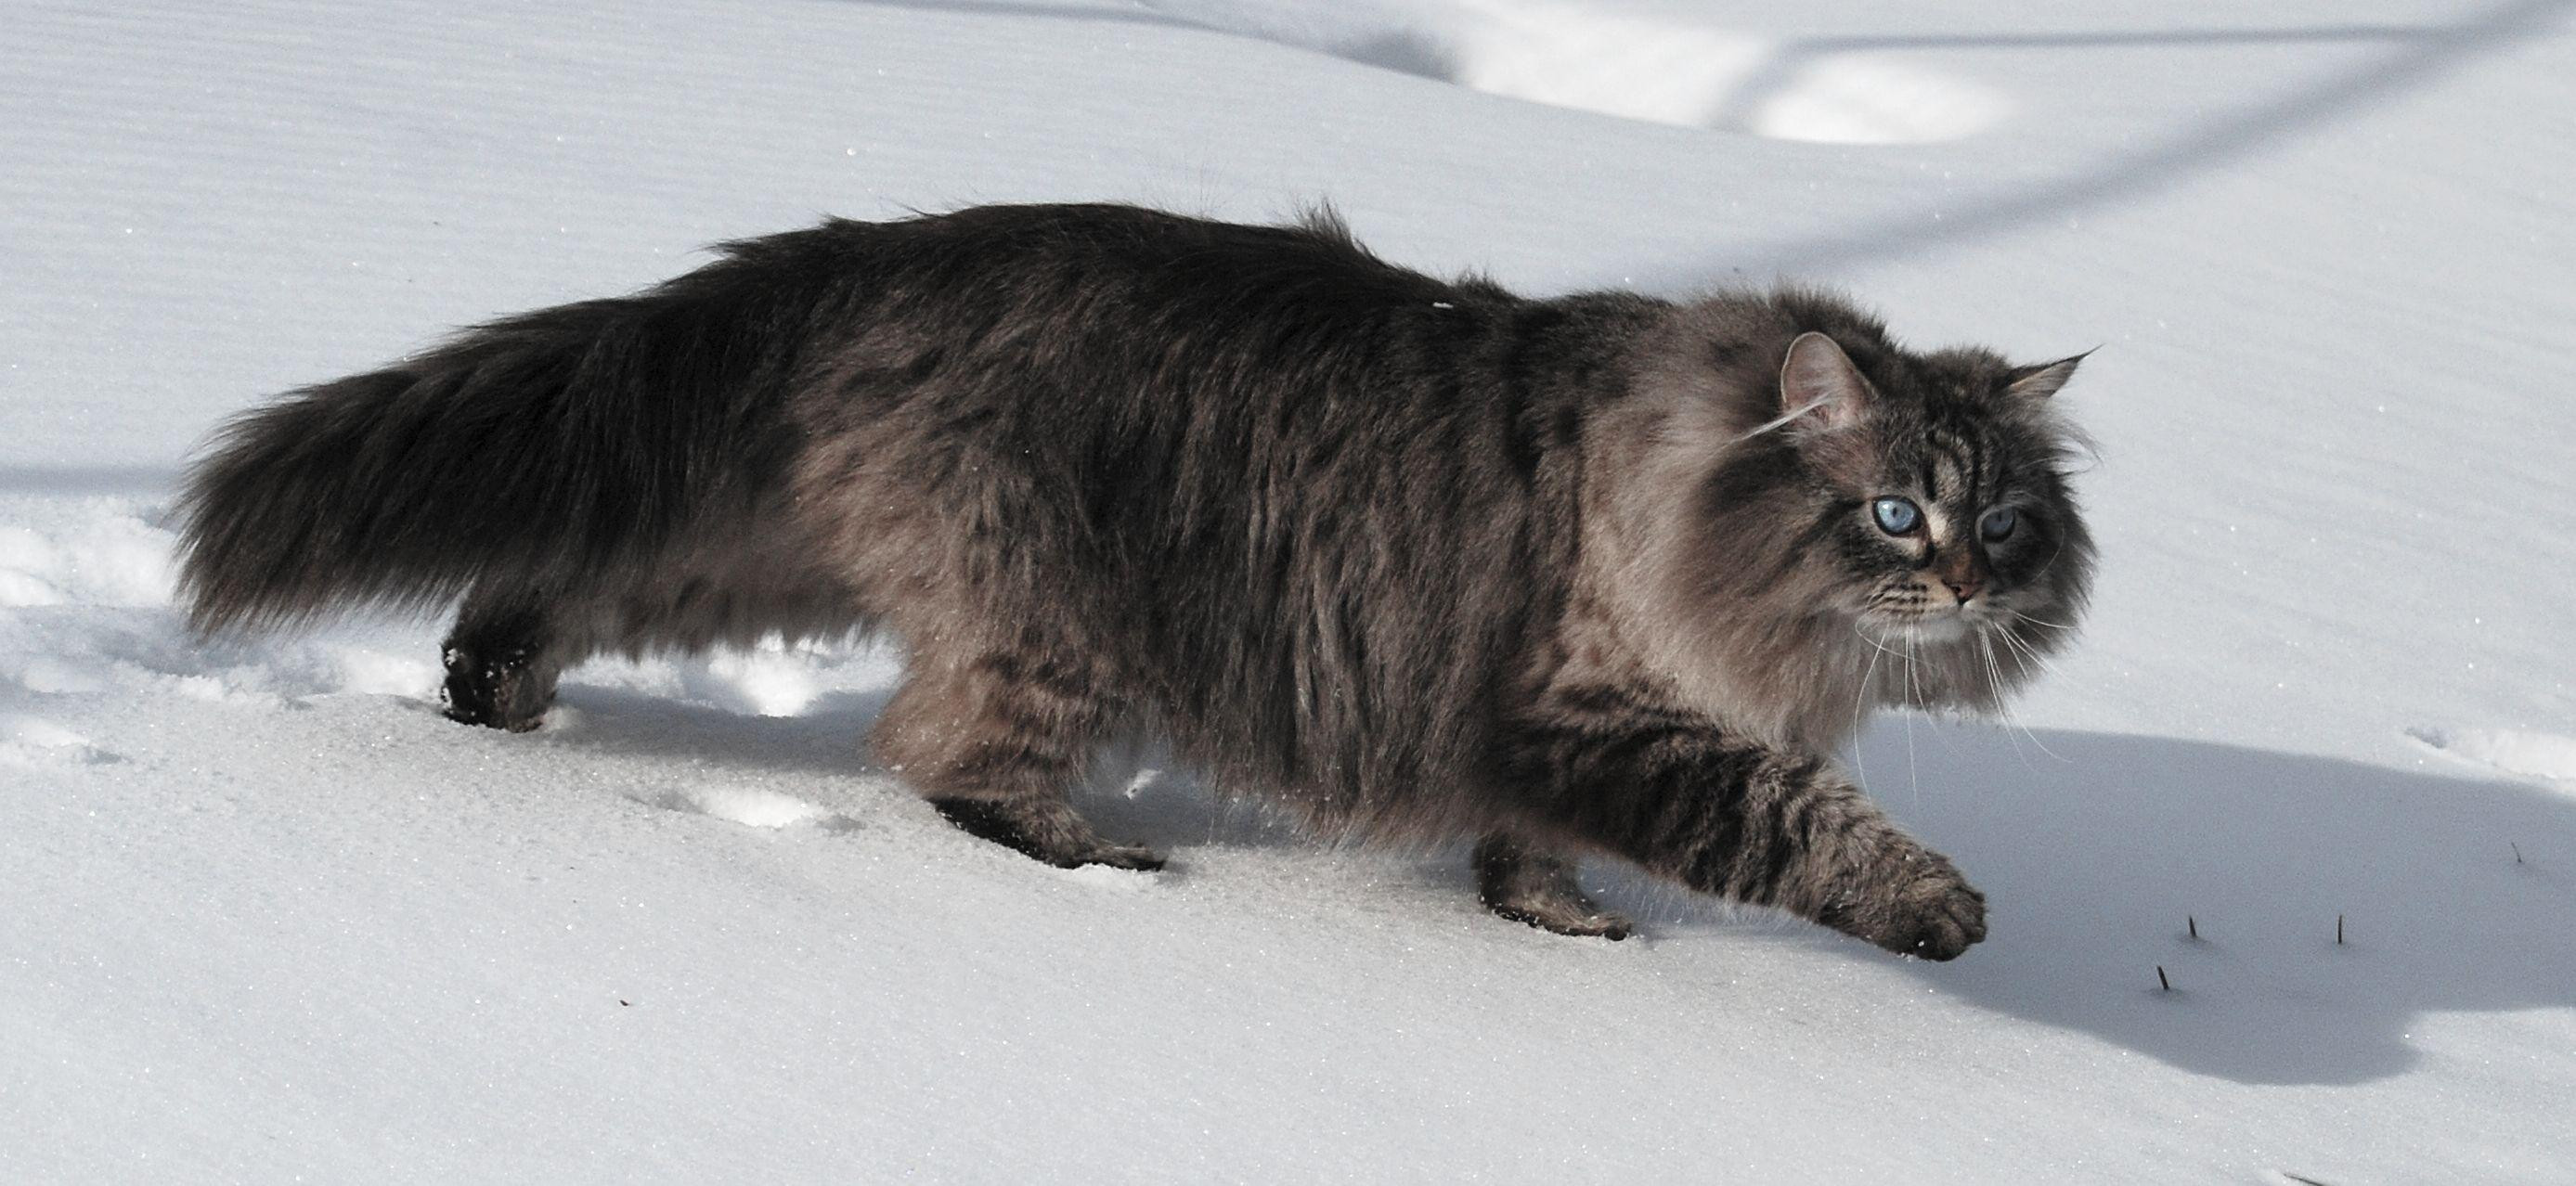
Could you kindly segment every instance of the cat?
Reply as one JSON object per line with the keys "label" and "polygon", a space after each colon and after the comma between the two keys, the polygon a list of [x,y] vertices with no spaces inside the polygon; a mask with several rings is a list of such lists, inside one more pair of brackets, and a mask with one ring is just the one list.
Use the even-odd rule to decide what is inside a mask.
{"label": "cat", "polygon": [[443,652],[448,715],[511,731],[538,725],[564,669],[596,653],[689,652],[761,639],[893,634],[909,655],[902,684],[871,730],[876,757],[959,827],[1054,865],[1157,869],[1159,854],[1099,836],[1066,797],[1104,743],[1158,735],[1223,791],[1281,804],[1319,833],[1422,841],[1470,839],[1479,897],[1499,915],[1559,933],[1623,938],[1632,927],[1577,886],[1575,859],[1605,853],[1702,892],[1775,906],[1906,955],[1949,960],[1984,937],[1984,901],[1949,861],[1898,830],[1832,763],[1831,752],[1878,705],[1989,710],[2065,640],[2085,599],[2094,549],[2067,484],[2081,438],[2051,399],[2083,356],[2019,367],[1982,348],[1911,352],[1841,297],[1793,287],[1673,302],[1617,291],[1528,300],[1476,276],[1447,282],[1381,261],[1327,211],[1288,226],[1241,226],[1119,205],[990,206],[882,223],[846,221],[723,245],[720,259],[640,294],[545,309],[489,323],[387,368],[299,390],[230,422],[182,491],[182,587],[200,632],[295,626],[352,606],[458,611]]}

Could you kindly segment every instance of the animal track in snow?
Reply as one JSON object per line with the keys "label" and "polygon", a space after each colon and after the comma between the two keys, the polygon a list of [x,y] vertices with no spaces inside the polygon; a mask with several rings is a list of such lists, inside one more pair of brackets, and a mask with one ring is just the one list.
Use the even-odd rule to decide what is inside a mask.
{"label": "animal track in snow", "polygon": [[2540,732],[2515,730],[2467,729],[2420,726],[2406,730],[2409,737],[2437,751],[2512,774],[2576,784],[2576,738]]}
{"label": "animal track in snow", "polygon": [[1169,15],[1509,98],[1668,125],[1733,129],[1775,139],[1842,144],[1924,143],[1962,138],[1993,126],[2011,113],[2011,101],[1989,87],[1876,54],[1813,51],[1791,42],[1573,2],[1531,3],[1526,0],[1378,0],[1341,9],[1250,15],[1195,0],[1165,0],[1154,7]]}
{"label": "animal track in snow", "polygon": [[754,828],[778,829],[809,824],[830,831],[852,830],[863,826],[857,820],[795,796],[763,788],[717,784],[677,787],[635,796],[639,802],[672,811],[710,816]]}
{"label": "animal track in snow", "polygon": [[37,766],[72,766],[102,764],[123,760],[119,755],[95,747],[84,737],[47,719],[19,714],[0,713],[0,765]]}

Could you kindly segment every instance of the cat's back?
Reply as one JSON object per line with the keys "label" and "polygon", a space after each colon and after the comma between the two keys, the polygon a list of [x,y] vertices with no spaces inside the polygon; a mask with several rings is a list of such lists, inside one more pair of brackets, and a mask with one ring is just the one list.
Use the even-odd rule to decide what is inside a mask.
{"label": "cat's back", "polygon": [[[1423,308],[1461,291],[1459,286],[1383,261],[1359,245],[1336,214],[1319,209],[1285,225],[1238,224],[1120,204],[993,205],[889,222],[832,221],[810,231],[734,245],[731,251],[772,255],[780,267],[823,266],[839,273],[856,305],[849,311],[875,325],[943,318],[961,345],[1039,345],[1028,334],[1041,329],[1091,345],[1151,333],[1165,340],[1277,330],[1285,324],[1350,326],[1397,309]],[[1491,297],[1502,291],[1473,283],[1463,287]]]}
{"label": "cat's back", "polygon": [[843,221],[732,248],[749,263],[770,255],[779,269],[820,267],[838,276],[839,290],[818,309],[818,350],[797,411],[816,454],[809,469],[843,477],[902,455],[920,459],[905,484],[921,491],[960,471],[1016,474],[1068,505],[1137,510],[1136,497],[1180,479],[1179,469],[1308,469],[1314,449],[1410,439],[1433,422],[1466,416],[1487,385],[1461,381],[1458,371],[1487,354],[1525,302],[1482,280],[1447,282],[1377,259],[1326,211],[1286,226],[1242,225],[1111,203],[979,207],[883,224]]}

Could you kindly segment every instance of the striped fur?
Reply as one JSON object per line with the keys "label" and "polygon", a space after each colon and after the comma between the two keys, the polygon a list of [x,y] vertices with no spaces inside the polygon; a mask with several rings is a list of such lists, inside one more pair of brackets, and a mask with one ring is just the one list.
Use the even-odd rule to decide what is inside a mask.
{"label": "striped fur", "polygon": [[[1574,934],[1626,933],[1574,888],[1568,854],[1609,853],[1701,890],[1780,906],[1901,951],[1947,959],[1981,936],[1981,902],[1947,863],[1892,828],[1823,756],[1876,704],[1988,709],[2064,636],[2081,604],[2091,548],[2063,483],[2073,436],[2044,398],[2074,365],[2014,369],[1983,350],[1908,353],[1839,299],[1800,291],[1727,294],[1683,305],[1609,292],[1531,301],[1479,280],[1445,282],[1378,261],[1326,217],[1293,227],[1243,227],[1118,206],[989,207],[878,225],[845,221],[728,246],[720,260],[650,291],[505,319],[386,369],[299,391],[236,422],[188,482],[182,580],[201,629],[289,627],[352,606],[459,607],[446,655],[451,716],[507,729],[535,725],[562,670],[596,652],[689,651],[761,637],[893,632],[912,654],[906,683],[875,728],[878,754],[962,827],[1056,863],[1152,867],[1158,856],[1099,838],[1064,797],[1100,744],[1158,733],[1230,791],[1290,806],[1323,833],[1423,839],[1478,837],[1479,884],[1498,913]],[[1901,541],[1872,533],[1867,500],[1900,488],[1946,525],[2008,502],[2031,527],[2018,541]],[[1839,400],[1785,400],[1783,359],[1826,339],[1818,375],[1849,380]],[[1936,593],[1973,585],[1981,596],[1941,611]]]}

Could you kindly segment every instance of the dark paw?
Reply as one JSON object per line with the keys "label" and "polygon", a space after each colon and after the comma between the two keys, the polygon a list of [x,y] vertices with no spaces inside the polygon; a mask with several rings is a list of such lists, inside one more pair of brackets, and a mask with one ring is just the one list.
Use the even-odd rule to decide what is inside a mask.
{"label": "dark paw", "polygon": [[451,700],[443,711],[447,719],[463,724],[495,728],[515,733],[533,731],[543,724],[543,713],[510,717],[481,705],[459,705]]}
{"label": "dark paw", "polygon": [[1635,929],[1629,919],[1600,908],[1583,893],[1575,877],[1573,861],[1511,833],[1496,832],[1485,837],[1475,849],[1470,861],[1476,871],[1480,901],[1497,916],[1561,935],[1622,940]]}
{"label": "dark paw", "polygon": [[1055,803],[1033,803],[967,798],[933,799],[932,806],[959,829],[1061,869],[1095,865],[1135,871],[1156,871],[1166,866],[1165,858],[1147,847],[1110,844],[1093,832],[1071,808]]}
{"label": "dark paw", "polygon": [[524,656],[517,656],[511,666],[476,665],[451,647],[445,657],[450,672],[439,693],[448,718],[459,723],[496,728],[516,733],[536,730],[541,724],[552,699],[552,681],[534,679],[523,672]]}
{"label": "dark paw", "polygon": [[1624,916],[1594,907],[1587,901],[1579,899],[1572,903],[1487,903],[1488,908],[1499,917],[1557,934],[1575,937],[1596,937],[1616,941],[1623,940],[1634,932],[1634,924]]}
{"label": "dark paw", "polygon": [[1166,866],[1166,858],[1149,847],[1101,844],[1075,851],[1058,858],[1042,858],[1059,867],[1071,868],[1089,865],[1098,865],[1125,870],[1148,872],[1160,870]]}
{"label": "dark paw", "polygon": [[539,728],[554,698],[555,680],[550,668],[535,667],[538,652],[532,647],[514,647],[486,657],[451,644],[441,654],[447,674],[440,693],[448,719],[466,724],[497,728],[512,732],[527,732]]}
{"label": "dark paw", "polygon": [[1926,853],[1933,867],[1920,870],[1913,879],[1890,887],[1869,887],[1824,912],[1819,921],[1896,953],[1936,961],[1953,960],[1986,937],[1984,898],[1946,860]]}

